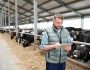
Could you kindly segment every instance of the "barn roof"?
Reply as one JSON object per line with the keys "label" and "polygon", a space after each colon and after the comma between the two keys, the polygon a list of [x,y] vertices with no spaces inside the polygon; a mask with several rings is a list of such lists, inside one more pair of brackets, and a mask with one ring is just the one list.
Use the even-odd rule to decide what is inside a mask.
{"label": "barn roof", "polygon": [[[38,20],[39,22],[44,21],[48,21],[52,20],[53,16],[55,13],[59,13],[65,17],[63,18],[68,18],[79,17],[86,16],[90,16],[90,0],[37,0],[38,6],[37,13],[38,11]],[[17,0],[18,2],[18,14],[21,21],[28,21],[28,19],[30,23],[33,19],[33,0]],[[15,0],[9,0],[10,2],[10,9],[11,17],[14,18],[15,10]],[[0,5],[4,7],[8,8],[8,4],[5,5],[4,3],[0,2]],[[6,1],[8,0],[3,0]]]}

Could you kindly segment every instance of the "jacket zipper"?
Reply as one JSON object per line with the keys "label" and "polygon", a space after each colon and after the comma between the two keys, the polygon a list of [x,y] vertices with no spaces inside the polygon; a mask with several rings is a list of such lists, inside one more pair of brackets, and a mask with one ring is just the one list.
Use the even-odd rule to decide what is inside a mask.
{"label": "jacket zipper", "polygon": [[[62,44],[61,37],[61,30],[60,33],[59,40],[60,44]],[[61,48],[60,50],[59,61],[60,64],[61,56]]]}

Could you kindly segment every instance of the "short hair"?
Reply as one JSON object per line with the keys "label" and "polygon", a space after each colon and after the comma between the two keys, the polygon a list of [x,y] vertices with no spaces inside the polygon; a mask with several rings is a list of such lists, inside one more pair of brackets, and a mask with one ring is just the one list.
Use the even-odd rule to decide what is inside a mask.
{"label": "short hair", "polygon": [[54,19],[59,18],[63,20],[64,18],[62,15],[57,13],[57,14],[54,15],[53,20],[56,20]]}

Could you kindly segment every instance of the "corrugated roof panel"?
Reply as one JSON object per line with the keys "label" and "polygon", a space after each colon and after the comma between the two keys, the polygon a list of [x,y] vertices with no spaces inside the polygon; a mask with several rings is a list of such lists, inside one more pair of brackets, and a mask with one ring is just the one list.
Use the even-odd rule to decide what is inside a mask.
{"label": "corrugated roof panel", "polygon": [[37,12],[41,12],[42,10],[38,8],[37,7]]}
{"label": "corrugated roof panel", "polygon": [[[8,3],[6,1],[6,5],[8,8]],[[9,3],[10,8],[11,6],[11,4]]]}
{"label": "corrugated roof panel", "polygon": [[12,13],[14,13],[14,11],[12,10],[9,11]]}
{"label": "corrugated roof panel", "polygon": [[49,0],[37,0],[37,4],[43,4],[41,3],[45,2]]}
{"label": "corrugated roof panel", "polygon": [[67,3],[75,1],[76,0],[61,0],[66,3]]}
{"label": "corrugated roof panel", "polygon": [[55,8],[57,9],[50,10],[50,12],[55,13],[60,12],[58,13],[70,10],[65,7],[61,7],[59,8]]}
{"label": "corrugated roof panel", "polygon": [[14,4],[12,7],[11,5],[11,9],[15,9],[15,8]]}
{"label": "corrugated roof panel", "polygon": [[11,18],[14,18],[15,16],[15,14],[11,14]]}
{"label": "corrugated roof panel", "polygon": [[38,21],[41,20],[43,20],[43,18],[39,18]]}
{"label": "corrugated roof panel", "polygon": [[90,0],[87,0],[83,1],[76,3],[68,5],[71,6],[71,7],[76,9],[84,7],[89,5],[90,7]]}
{"label": "corrugated roof panel", "polygon": [[25,15],[30,16],[31,14],[32,13],[26,12]]}
{"label": "corrugated roof panel", "polygon": [[26,11],[22,9],[19,9],[19,13],[20,12],[22,13]]}
{"label": "corrugated roof panel", "polygon": [[29,17],[24,18],[27,20],[29,20]]}
{"label": "corrugated roof panel", "polygon": [[28,3],[24,6],[25,9],[30,10],[32,7],[32,5]]}
{"label": "corrugated roof panel", "polygon": [[22,17],[22,21],[25,21],[24,17],[23,19]]}
{"label": "corrugated roof panel", "polygon": [[72,12],[68,12],[70,13],[60,14],[65,17],[72,16],[76,15],[76,13]]}
{"label": "corrugated roof panel", "polygon": [[44,17],[47,19],[53,19],[53,16],[47,16],[49,17]]}
{"label": "corrugated roof panel", "polygon": [[1,2],[0,0],[0,4],[3,4],[2,0]]}
{"label": "corrugated roof panel", "polygon": [[52,1],[46,4],[42,5],[43,8],[48,9],[61,5],[55,1]]}
{"label": "corrugated roof panel", "polygon": [[[42,10],[38,8],[37,7],[37,12],[41,12]],[[32,12],[34,11],[32,10],[31,10]]]}
{"label": "corrugated roof panel", "polygon": [[15,2],[15,0],[8,0],[11,2]]}
{"label": "corrugated roof panel", "polygon": [[86,9],[78,11],[79,13],[84,14],[90,14],[90,9]]}
{"label": "corrugated roof panel", "polygon": [[24,15],[20,15],[21,19],[22,18],[26,17]]}
{"label": "corrugated roof panel", "polygon": [[38,15],[43,16],[50,15],[46,12],[41,13]]}
{"label": "corrugated roof panel", "polygon": [[17,0],[19,6],[21,6],[25,4],[26,2],[22,0]]}

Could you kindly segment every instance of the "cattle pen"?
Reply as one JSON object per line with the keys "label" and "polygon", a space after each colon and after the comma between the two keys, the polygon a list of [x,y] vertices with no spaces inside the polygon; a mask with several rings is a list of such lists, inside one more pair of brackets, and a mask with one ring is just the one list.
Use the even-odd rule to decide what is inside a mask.
{"label": "cattle pen", "polygon": [[44,33],[48,28],[52,27],[54,18],[52,17],[57,13],[63,16],[64,17],[63,22],[63,28],[64,28],[69,32],[71,41],[71,50],[67,53],[66,70],[90,70],[90,26],[90,0],[0,0],[0,70],[46,70],[46,66],[45,68],[46,63],[45,58],[45,53],[46,55],[47,51],[42,51],[40,47],[42,39],[42,37]]}

